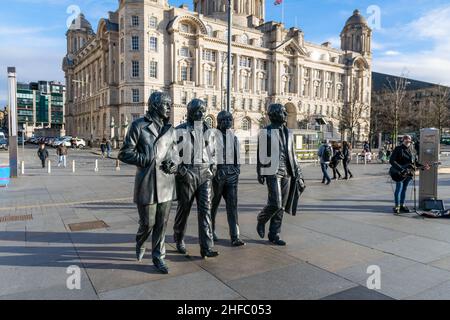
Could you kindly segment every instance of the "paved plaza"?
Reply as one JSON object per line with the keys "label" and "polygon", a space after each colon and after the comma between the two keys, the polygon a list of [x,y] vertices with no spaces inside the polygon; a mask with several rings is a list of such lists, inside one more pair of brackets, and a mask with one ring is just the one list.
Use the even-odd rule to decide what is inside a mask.
{"label": "paved plaza", "polygon": [[[176,208],[171,211],[167,239],[169,275],[156,273],[148,252],[142,264],[135,261],[134,242],[138,216],[132,198],[135,168],[123,164],[120,171],[115,171],[115,160],[100,158],[88,150],[69,150],[69,162],[76,160],[76,172],[53,166],[51,174],[40,168],[34,146],[29,146],[19,157],[25,161],[25,175],[13,181],[9,188],[0,188],[0,299],[361,299],[450,299],[450,220],[423,219],[414,214],[395,216],[391,214],[393,186],[387,176],[389,166],[379,164],[353,165],[355,180],[334,182],[328,187],[320,183],[320,168],[311,164],[302,166],[308,187],[302,198],[298,217],[285,215],[281,237],[288,242],[288,247],[275,247],[256,235],[256,215],[266,202],[266,187],[257,184],[254,165],[243,166],[239,189],[239,215],[242,237],[248,244],[242,248],[231,248],[228,236],[225,208],[221,206],[218,215],[218,234],[221,240],[215,245],[221,256],[208,260],[200,260],[195,207],[189,220],[187,239],[189,258],[176,254],[171,231]],[[450,206],[450,158],[442,158],[444,164],[439,183],[440,197]],[[381,290],[369,290],[366,286],[369,266],[378,266],[381,271]],[[67,268],[75,265],[81,268],[81,289],[69,290],[66,283],[68,277]],[[7,153],[0,151],[0,164],[7,162]],[[99,172],[94,172],[94,160],[99,158]],[[57,159],[51,149],[52,160]],[[90,222],[105,222],[99,225]]]}

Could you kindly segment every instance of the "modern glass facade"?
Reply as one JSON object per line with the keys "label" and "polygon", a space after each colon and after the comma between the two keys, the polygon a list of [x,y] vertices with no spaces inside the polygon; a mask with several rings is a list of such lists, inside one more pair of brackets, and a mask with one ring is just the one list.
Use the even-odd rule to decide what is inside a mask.
{"label": "modern glass facade", "polygon": [[61,129],[64,123],[64,105],[65,87],[63,84],[44,81],[40,81],[36,83],[34,82],[27,84],[23,83],[19,83],[17,87],[17,94],[18,120],[19,128],[23,128],[24,124],[35,127],[49,127],[57,129]]}

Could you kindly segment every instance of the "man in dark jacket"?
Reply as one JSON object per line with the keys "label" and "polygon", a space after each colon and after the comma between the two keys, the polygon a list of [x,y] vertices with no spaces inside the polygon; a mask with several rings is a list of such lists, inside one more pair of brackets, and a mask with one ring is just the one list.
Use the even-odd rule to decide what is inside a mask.
{"label": "man in dark jacket", "polygon": [[[297,160],[294,148],[294,141],[292,132],[286,127],[287,113],[285,107],[280,104],[271,104],[268,109],[268,113],[271,123],[268,127],[261,131],[258,141],[258,155],[257,170],[258,180],[260,184],[267,183],[268,193],[268,204],[258,215],[257,231],[261,239],[265,237],[265,224],[270,221],[270,225],[268,237],[270,242],[276,245],[282,246],[286,245],[285,241],[281,240],[279,235],[281,231],[282,220],[290,194],[296,190],[292,186],[291,180],[295,178],[294,182],[300,181],[304,187],[304,182],[302,172]],[[293,214],[297,208],[291,208]],[[262,158],[267,154],[268,158]],[[268,151],[264,153],[264,148]],[[292,201],[294,204],[298,201]]]}
{"label": "man in dark jacket", "polygon": [[204,136],[208,131],[208,127],[204,119],[206,108],[204,101],[198,99],[194,99],[187,105],[187,121],[176,128],[179,138],[179,147],[181,160],[176,177],[176,187],[178,202],[178,206],[174,226],[174,238],[176,245],[177,251],[182,254],[186,254],[187,252],[184,241],[187,225],[187,220],[189,216],[193,202],[196,200],[198,217],[198,228],[200,248],[200,253],[203,258],[210,258],[218,256],[218,252],[213,250],[214,243],[213,237],[211,213],[212,199],[212,179],[215,174],[214,156],[210,149],[214,146],[214,142],[209,138]]}
{"label": "man in dark jacket", "polygon": [[405,213],[409,213],[410,211],[405,205],[406,196],[407,190],[409,184],[412,180],[412,176],[411,171],[416,169],[416,167],[423,167],[428,168],[428,166],[424,166],[419,163],[416,154],[413,150],[412,143],[412,137],[406,134],[403,138],[402,144],[396,147],[392,153],[390,159],[390,163],[393,169],[399,172],[405,173],[405,177],[403,181],[396,182],[396,188],[394,194],[395,201],[394,214]]}
{"label": "man in dark jacket", "polygon": [[37,154],[42,163],[42,168],[45,168],[46,166],[46,159],[48,158],[49,154],[47,148],[46,150],[46,145],[43,143],[41,143],[39,148],[37,152]]}
{"label": "man in dark jacket", "polygon": [[142,261],[145,251],[145,242],[152,233],[152,259],[155,266],[161,273],[168,274],[168,268],[164,260],[166,252],[165,247],[165,238],[167,223],[172,202],[175,198],[175,177],[176,167],[172,161],[177,151],[175,128],[168,122],[171,112],[171,98],[166,94],[159,92],[154,92],[149,99],[149,108],[145,117],[136,120],[132,123],[118,157],[123,162],[137,166],[137,171],[135,180],[134,201],[137,205],[139,214],[139,228],[136,238],[136,253],[138,261]]}
{"label": "man in dark jacket", "polygon": [[239,237],[238,210],[238,186],[240,170],[239,159],[239,142],[236,136],[230,130],[233,123],[233,118],[232,114],[226,111],[222,111],[218,114],[217,119],[219,132],[217,132],[222,138],[217,140],[217,146],[220,150],[221,159],[217,159],[217,173],[213,180],[212,219],[214,241],[218,240],[215,230],[215,222],[218,209],[222,196],[226,205],[227,217],[232,246],[236,247],[246,245]]}

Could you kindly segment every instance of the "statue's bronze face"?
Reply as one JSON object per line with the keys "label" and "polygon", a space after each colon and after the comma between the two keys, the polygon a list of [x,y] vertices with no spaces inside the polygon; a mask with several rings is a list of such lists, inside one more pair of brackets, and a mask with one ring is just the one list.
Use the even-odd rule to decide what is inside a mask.
{"label": "statue's bronze face", "polygon": [[269,106],[268,112],[271,123],[278,125],[286,124],[287,120],[287,116],[288,116],[286,109],[283,105],[279,104],[273,104]]}
{"label": "statue's bronze face", "polygon": [[187,116],[189,122],[204,121],[204,119],[206,111],[206,106],[204,102],[202,100],[198,99],[193,99],[189,104],[187,108],[187,112],[188,112]]}
{"label": "statue's bronze face", "polygon": [[218,129],[224,131],[232,128],[233,122],[233,118],[232,114],[226,111],[221,111],[218,115],[217,120],[218,118]]}
{"label": "statue's bronze face", "polygon": [[156,92],[151,95],[148,103],[149,107],[149,112],[155,111],[158,116],[164,120],[169,120],[169,119],[171,115],[171,111],[172,101],[169,95],[166,94],[161,92]]}
{"label": "statue's bronze face", "polygon": [[167,120],[170,118],[171,112],[171,108],[172,102],[169,96],[163,96],[160,103],[156,106],[156,110],[159,116],[165,120]]}

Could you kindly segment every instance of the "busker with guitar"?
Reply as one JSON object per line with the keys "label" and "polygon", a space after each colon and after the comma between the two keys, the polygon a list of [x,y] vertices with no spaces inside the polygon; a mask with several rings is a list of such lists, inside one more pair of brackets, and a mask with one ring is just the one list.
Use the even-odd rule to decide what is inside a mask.
{"label": "busker with guitar", "polygon": [[428,165],[423,165],[419,163],[416,154],[413,150],[411,136],[405,135],[403,138],[402,144],[395,148],[390,158],[391,168],[389,172],[392,178],[396,183],[396,186],[394,194],[395,202],[395,207],[393,208],[394,214],[405,213],[409,213],[410,211],[405,205],[406,194],[409,183],[412,181],[416,169],[421,168],[427,170],[431,167]]}

